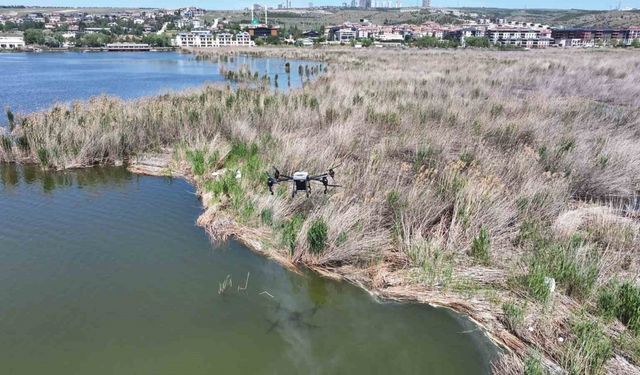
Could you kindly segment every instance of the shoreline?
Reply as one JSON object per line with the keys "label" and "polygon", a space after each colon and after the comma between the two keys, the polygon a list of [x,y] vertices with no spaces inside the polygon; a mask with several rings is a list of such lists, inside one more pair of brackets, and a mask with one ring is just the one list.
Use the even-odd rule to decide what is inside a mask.
{"label": "shoreline", "polygon": [[[595,219],[607,230],[627,226],[633,229],[637,223],[598,202],[582,202],[572,188],[597,187],[595,198],[633,189],[634,177],[609,183],[599,180],[606,165],[576,185],[556,167],[587,168],[574,159],[562,160],[567,150],[555,154],[549,165],[539,151],[556,145],[560,137],[574,137],[566,150],[579,149],[572,159],[590,151],[591,128],[582,129],[573,110],[588,119],[595,118],[614,144],[624,148],[636,117],[628,114],[635,97],[596,95],[578,85],[571,94],[518,74],[512,66],[533,71],[566,70],[565,58],[584,65],[603,56],[587,52],[550,52],[518,60],[517,55],[487,52],[410,51],[398,52],[418,67],[401,66],[393,53],[378,51],[266,49],[191,52],[215,56],[234,54],[320,61],[329,64],[331,73],[286,94],[252,90],[228,91],[213,86],[185,95],[164,96],[135,101],[97,101],[73,110],[70,121],[55,112],[28,115],[28,126],[20,128],[12,136],[38,136],[28,152],[18,146],[6,156],[58,168],[125,163],[133,173],[184,178],[194,186],[204,209],[197,222],[215,241],[233,237],[253,251],[295,272],[301,266],[326,277],[350,282],[379,298],[448,308],[474,322],[496,346],[503,348],[516,369],[537,353],[539,364],[556,373],[570,366],[598,366],[598,371],[638,373],[636,354],[617,340],[629,333],[619,321],[603,321],[594,299],[612,277],[632,277],[637,269],[634,263],[623,269],[616,249],[596,247],[602,239],[582,238],[601,252],[594,280],[570,284],[551,268],[544,272],[556,278],[561,288],[542,299],[531,290],[531,257],[539,250],[517,243],[527,220],[541,220],[546,225],[541,249],[563,249],[568,238]],[[263,194],[263,173],[272,163],[288,171],[300,167],[321,171],[332,158],[344,164],[339,174],[353,185],[324,197],[319,195],[303,201],[286,199],[286,190],[274,197]],[[579,362],[586,355],[570,351],[577,340],[574,323],[595,321],[613,345],[601,364]],[[313,253],[305,237],[313,219],[329,222],[329,236],[325,252]],[[59,150],[58,132],[67,130],[74,141],[89,146],[81,155]],[[472,252],[485,227],[490,229],[490,255],[483,259]],[[300,210],[305,215],[291,243],[285,241],[285,230]],[[604,85],[632,76],[612,70],[598,70]],[[634,164],[616,163],[614,173],[633,176]],[[499,62],[512,72],[502,82],[493,75]],[[543,196],[542,204],[522,212],[520,196],[526,198],[524,207]],[[113,133],[137,138],[121,143],[109,143]],[[370,75],[378,62],[391,66],[385,74]],[[503,94],[522,94],[528,101],[504,101]],[[393,193],[408,201],[408,206],[394,206]],[[543,100],[535,94],[545,86],[552,101]],[[442,98],[457,98],[464,105],[443,105]],[[605,58],[632,58],[627,52],[613,52]],[[478,61],[471,76],[467,61],[474,56]],[[73,125],[88,118],[89,130]],[[558,79],[575,84],[571,75],[561,74]],[[584,283],[590,283],[584,295],[575,294]],[[521,309],[514,318],[504,306]],[[320,145],[319,154],[309,152],[311,145]],[[235,169],[242,169],[242,180],[233,177]],[[555,129],[568,122],[564,135]],[[581,273],[583,263],[569,263]],[[105,115],[113,119],[100,129]],[[399,221],[393,210],[403,210]],[[487,92],[482,84],[497,87]],[[566,263],[585,258],[566,258]]]}

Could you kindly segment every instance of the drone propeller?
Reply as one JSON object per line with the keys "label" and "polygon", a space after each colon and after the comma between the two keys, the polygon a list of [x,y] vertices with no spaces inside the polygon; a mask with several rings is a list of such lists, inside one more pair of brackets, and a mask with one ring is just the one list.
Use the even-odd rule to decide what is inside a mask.
{"label": "drone propeller", "polygon": [[274,172],[274,176],[276,180],[278,180],[280,176],[280,171],[274,166],[273,165]]}

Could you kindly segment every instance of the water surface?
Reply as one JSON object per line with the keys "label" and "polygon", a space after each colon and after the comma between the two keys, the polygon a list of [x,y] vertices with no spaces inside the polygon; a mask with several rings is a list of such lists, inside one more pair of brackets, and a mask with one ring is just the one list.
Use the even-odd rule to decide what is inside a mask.
{"label": "water surface", "polygon": [[[121,168],[100,168],[66,173],[44,173],[35,167],[0,166],[0,363],[4,374],[146,374],[161,375],[190,374],[457,374],[486,373],[495,349],[472,323],[447,310],[412,304],[377,303],[367,293],[348,284],[322,279],[312,274],[296,275],[234,243],[214,246],[194,222],[202,210],[191,186],[180,180],[132,175]],[[218,294],[219,284],[229,275],[234,285],[223,295]]]}
{"label": "water surface", "polygon": [[[275,74],[279,75],[278,86],[279,90],[300,87],[305,77],[298,74],[298,67],[317,64],[302,61],[242,56],[221,60],[197,61],[193,55],[174,52],[61,52],[57,53],[0,53],[0,72],[2,72],[2,88],[0,92],[0,105],[2,112],[7,108],[11,108],[14,112],[25,113],[47,108],[55,103],[83,99],[102,94],[114,95],[127,99],[158,94],[200,85],[207,83],[224,82],[225,78],[220,71],[221,65],[230,70],[237,70],[243,65],[262,76],[266,74],[271,78],[271,85],[275,87]],[[285,73],[285,62],[291,63],[290,75]],[[0,122],[7,123],[3,112]]]}

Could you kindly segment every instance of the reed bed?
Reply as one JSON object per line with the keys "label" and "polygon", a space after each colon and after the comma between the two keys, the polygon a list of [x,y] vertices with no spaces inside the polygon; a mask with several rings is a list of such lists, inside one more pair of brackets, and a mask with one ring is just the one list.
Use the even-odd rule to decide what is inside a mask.
{"label": "reed bed", "polygon": [[[640,364],[638,340],[619,340],[621,330],[612,329],[617,320],[606,319],[598,307],[599,298],[617,280],[634,285],[638,274],[640,242],[637,221],[612,209],[595,214],[587,208],[605,205],[609,197],[632,197],[640,188],[640,55],[632,51],[552,51],[536,52],[290,49],[285,48],[209,53],[195,51],[201,59],[237,53],[313,59],[328,64],[328,73],[286,94],[261,88],[209,86],[178,93],[129,101],[104,96],[27,115],[16,115],[14,129],[2,138],[0,161],[33,161],[51,169],[119,162],[140,154],[172,148],[176,159],[185,161],[208,206],[231,215],[238,224],[267,230],[266,246],[290,261],[339,274],[374,289],[403,288],[447,296],[472,296],[473,304],[448,304],[473,316],[501,343],[513,349],[521,362],[507,369],[508,358],[495,367],[509,372],[531,367],[596,373]],[[266,188],[264,173],[274,164],[287,173],[297,170],[320,171],[339,163],[336,180],[345,188],[292,200],[284,186],[271,197]],[[633,312],[624,323],[636,318]]]}

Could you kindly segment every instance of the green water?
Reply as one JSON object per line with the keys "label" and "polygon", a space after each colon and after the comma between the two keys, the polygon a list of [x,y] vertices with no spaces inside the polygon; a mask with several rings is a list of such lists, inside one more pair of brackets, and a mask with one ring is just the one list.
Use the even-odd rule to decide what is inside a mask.
{"label": "green water", "polygon": [[[34,167],[0,166],[0,374],[152,374],[156,375],[239,374],[454,374],[486,373],[496,349],[470,322],[446,310],[411,304],[379,303],[363,291],[348,284],[326,280],[310,274],[296,275],[232,242],[213,246],[203,231],[193,224],[202,209],[191,188],[185,181],[132,175],[120,168],[101,168],[65,173],[44,173]],[[234,284],[225,295],[218,295],[218,286],[229,274]],[[243,286],[249,273],[247,290],[238,290],[238,285]]]}

